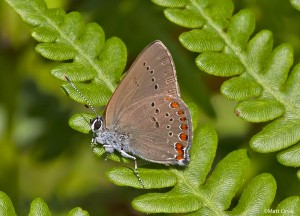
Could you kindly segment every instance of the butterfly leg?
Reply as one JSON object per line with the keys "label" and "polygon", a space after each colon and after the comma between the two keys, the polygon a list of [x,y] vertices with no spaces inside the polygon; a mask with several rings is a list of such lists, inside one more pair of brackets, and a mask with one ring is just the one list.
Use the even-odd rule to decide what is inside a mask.
{"label": "butterfly leg", "polygon": [[144,189],[145,187],[144,183],[139,175],[138,170],[137,162],[136,157],[133,156],[128,154],[128,153],[123,150],[120,150],[121,155],[126,158],[130,158],[130,159],[134,160],[135,167],[134,169],[134,173],[138,179],[141,184]]}
{"label": "butterfly leg", "polygon": [[[102,146],[104,147],[106,152],[105,161],[107,160],[109,155],[114,152],[114,148],[111,145],[105,144]],[[96,134],[94,134],[92,139],[91,142],[90,146],[91,146],[93,154],[94,154],[94,149],[97,144],[97,139]]]}
{"label": "butterfly leg", "polygon": [[113,146],[106,144],[102,146],[104,147],[106,152],[105,161],[108,159],[109,155],[113,153],[114,151],[114,150]]}
{"label": "butterfly leg", "polygon": [[90,146],[92,150],[93,155],[94,153],[94,149],[96,144],[96,140],[94,136],[93,137],[91,141]]}

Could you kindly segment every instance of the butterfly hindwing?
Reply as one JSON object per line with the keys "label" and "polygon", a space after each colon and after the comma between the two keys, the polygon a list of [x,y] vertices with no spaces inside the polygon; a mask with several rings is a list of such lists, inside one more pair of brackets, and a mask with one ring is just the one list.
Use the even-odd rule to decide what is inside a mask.
{"label": "butterfly hindwing", "polygon": [[158,163],[185,165],[189,159],[188,151],[191,145],[192,139],[192,133],[190,113],[186,105],[180,98],[162,95],[157,95],[140,101],[138,104],[133,104],[123,111],[125,112],[120,117],[118,123],[118,130],[124,134],[129,134],[130,143],[128,147],[128,151],[146,160]]}

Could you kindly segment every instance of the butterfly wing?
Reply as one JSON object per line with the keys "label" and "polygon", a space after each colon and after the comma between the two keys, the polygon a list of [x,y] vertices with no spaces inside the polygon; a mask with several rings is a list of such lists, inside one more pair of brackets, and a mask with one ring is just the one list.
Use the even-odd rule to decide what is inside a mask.
{"label": "butterfly wing", "polygon": [[189,154],[188,152],[192,142],[192,130],[191,117],[188,109],[184,102],[180,98],[161,95],[157,95],[146,98],[132,105],[125,109],[126,115],[121,115],[119,119],[119,129],[121,133],[130,135],[130,142],[129,146],[123,146],[127,151],[146,160],[158,163],[186,165],[189,160]]}
{"label": "butterfly wing", "polygon": [[129,152],[146,160],[158,163],[185,165],[189,159],[188,151],[191,145],[192,139],[192,127],[190,114],[188,109],[184,102],[179,98],[179,89],[176,78],[176,72],[171,55],[165,46],[159,41],[155,41],[143,50],[133,64],[113,95],[106,109],[105,120],[107,130],[118,131],[119,133],[129,135],[130,139],[128,146],[124,146],[124,151]]}
{"label": "butterfly wing", "polygon": [[158,41],[155,41],[145,48],[137,58],[116,90],[109,102],[106,108],[105,119],[107,129],[113,129],[118,124],[118,120],[120,117],[129,106],[138,102],[146,98],[152,97],[156,95],[167,95],[175,97],[179,97],[179,89],[178,87],[175,73],[176,73],[172,58],[169,52],[162,42]]}

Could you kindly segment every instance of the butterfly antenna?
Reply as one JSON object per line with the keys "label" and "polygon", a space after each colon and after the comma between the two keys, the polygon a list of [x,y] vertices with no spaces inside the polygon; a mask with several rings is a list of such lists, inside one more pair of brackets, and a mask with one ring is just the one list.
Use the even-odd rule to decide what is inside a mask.
{"label": "butterfly antenna", "polygon": [[90,101],[86,98],[87,97],[83,95],[79,90],[66,75],[65,78],[68,82],[73,88],[84,100],[87,104],[89,108],[93,111],[96,116],[98,116],[98,115],[95,109],[91,104]]}

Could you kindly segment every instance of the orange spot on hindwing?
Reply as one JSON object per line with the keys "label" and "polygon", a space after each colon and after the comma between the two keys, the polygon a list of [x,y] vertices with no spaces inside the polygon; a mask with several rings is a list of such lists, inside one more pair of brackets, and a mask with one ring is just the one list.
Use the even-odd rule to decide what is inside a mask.
{"label": "orange spot on hindwing", "polygon": [[180,133],[179,136],[179,138],[183,141],[187,141],[188,137],[188,135],[184,133]]}
{"label": "orange spot on hindwing", "polygon": [[168,96],[166,97],[165,98],[166,101],[171,101],[171,97]]}
{"label": "orange spot on hindwing", "polygon": [[188,128],[189,127],[185,124],[183,124],[179,127],[183,130],[187,130]]}
{"label": "orange spot on hindwing", "polygon": [[178,108],[179,106],[180,105],[176,102],[174,101],[170,103],[170,107],[173,108]]}
{"label": "orange spot on hindwing", "polygon": [[184,111],[182,110],[178,110],[177,113],[177,115],[183,115],[184,113]]}
{"label": "orange spot on hindwing", "polygon": [[187,120],[186,117],[180,117],[180,121],[182,121],[182,122]]}
{"label": "orange spot on hindwing", "polygon": [[183,144],[177,143],[175,145],[175,149],[177,152],[177,154],[175,158],[176,160],[180,160],[184,159],[184,149],[182,145]]}

